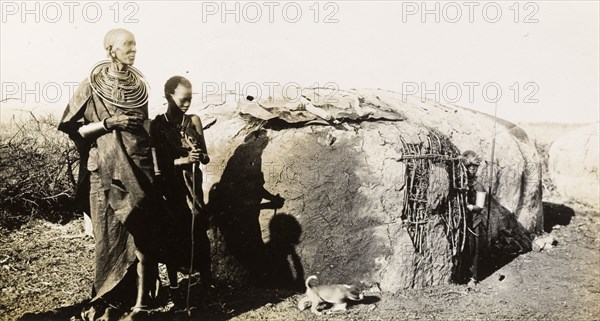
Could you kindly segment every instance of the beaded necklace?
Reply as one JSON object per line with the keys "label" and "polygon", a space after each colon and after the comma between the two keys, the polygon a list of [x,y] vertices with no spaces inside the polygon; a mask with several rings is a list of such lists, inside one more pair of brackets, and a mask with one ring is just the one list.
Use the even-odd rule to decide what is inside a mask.
{"label": "beaded necklace", "polygon": [[100,62],[93,67],[90,73],[90,84],[93,91],[103,99],[113,105],[122,108],[129,109],[138,108],[147,103],[149,97],[148,92],[148,86],[141,72],[132,66],[128,66],[126,70],[121,71],[115,70],[110,67],[112,61],[106,60]]}

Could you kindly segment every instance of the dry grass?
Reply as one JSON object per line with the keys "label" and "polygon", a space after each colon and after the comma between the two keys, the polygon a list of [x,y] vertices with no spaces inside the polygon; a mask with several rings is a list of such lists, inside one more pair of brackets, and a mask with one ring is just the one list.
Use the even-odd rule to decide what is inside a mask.
{"label": "dry grass", "polygon": [[78,165],[78,155],[73,144],[68,137],[56,129],[57,120],[52,116],[35,116],[31,113],[28,118],[22,119],[13,118],[10,122],[0,125],[0,177],[3,182],[0,186],[0,226],[4,228],[13,229],[34,218],[40,218],[55,222],[67,220],[73,217],[72,211],[68,200],[74,196],[75,177],[73,175]]}
{"label": "dry grass", "polygon": [[[315,317],[310,311],[299,311],[296,306],[300,294],[273,289],[239,288],[219,283],[212,296],[201,298],[209,301],[204,309],[196,308],[191,318],[182,310],[175,309],[164,296],[149,321],[180,320],[329,320],[548,320],[597,320],[600,313],[597,303],[600,298],[600,283],[598,277],[600,220],[597,212],[574,208],[576,214],[559,229],[552,230],[551,235],[559,241],[556,247],[540,252],[531,252],[521,255],[486,279],[472,291],[461,285],[449,285],[399,291],[395,293],[368,292],[364,301],[348,307],[350,311]],[[16,231],[0,233],[3,242],[0,246],[0,320],[67,320],[78,315],[83,301],[89,297],[93,270],[93,240],[81,236],[82,220],[77,219],[63,226],[34,219]],[[200,304],[197,296],[192,302],[193,307]],[[183,279],[181,285],[185,288],[186,283]],[[168,297],[167,291],[162,292]]]}
{"label": "dry grass", "polygon": [[0,248],[0,320],[9,320],[26,312],[37,311],[43,311],[62,306],[75,304],[89,298],[91,291],[93,268],[93,240],[83,235],[83,220],[75,220],[66,225],[56,224],[38,220],[32,220],[15,231],[6,231],[0,232],[1,243]]}

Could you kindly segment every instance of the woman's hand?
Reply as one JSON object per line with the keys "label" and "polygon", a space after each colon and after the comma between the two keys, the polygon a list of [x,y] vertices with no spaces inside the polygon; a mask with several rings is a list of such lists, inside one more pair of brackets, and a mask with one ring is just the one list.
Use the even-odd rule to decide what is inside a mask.
{"label": "woman's hand", "polygon": [[143,124],[143,119],[141,115],[137,114],[121,114],[119,115],[115,115],[108,118],[105,121],[106,128],[109,130],[115,130],[133,131],[140,128]]}

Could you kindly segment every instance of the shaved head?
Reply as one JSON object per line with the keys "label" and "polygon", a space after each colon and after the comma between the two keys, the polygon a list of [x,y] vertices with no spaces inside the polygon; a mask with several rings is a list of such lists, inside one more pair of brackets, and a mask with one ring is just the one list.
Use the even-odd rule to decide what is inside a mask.
{"label": "shaved head", "polygon": [[111,47],[114,46],[118,39],[124,36],[129,36],[134,37],[133,33],[125,29],[121,28],[115,28],[117,29],[112,29],[106,33],[105,37],[104,38],[104,49],[109,51]]}
{"label": "shaved head", "polygon": [[104,38],[104,47],[108,55],[112,60],[120,65],[133,65],[135,59],[136,49],[136,42],[133,33],[125,29],[119,28],[108,31]]}

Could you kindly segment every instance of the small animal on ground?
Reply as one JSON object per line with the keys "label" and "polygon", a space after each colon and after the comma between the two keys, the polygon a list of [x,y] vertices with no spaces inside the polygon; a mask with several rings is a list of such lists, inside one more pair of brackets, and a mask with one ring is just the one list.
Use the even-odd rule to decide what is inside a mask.
{"label": "small animal on ground", "polygon": [[310,306],[312,312],[318,315],[323,314],[318,309],[319,304],[324,302],[333,304],[333,307],[327,311],[327,313],[335,311],[345,311],[348,300],[359,301],[363,299],[363,295],[357,287],[353,285],[342,284],[324,285],[311,285],[311,281],[318,279],[315,275],[310,275],[305,282],[306,289],[305,296],[298,301],[298,309],[302,311],[303,310]]}

